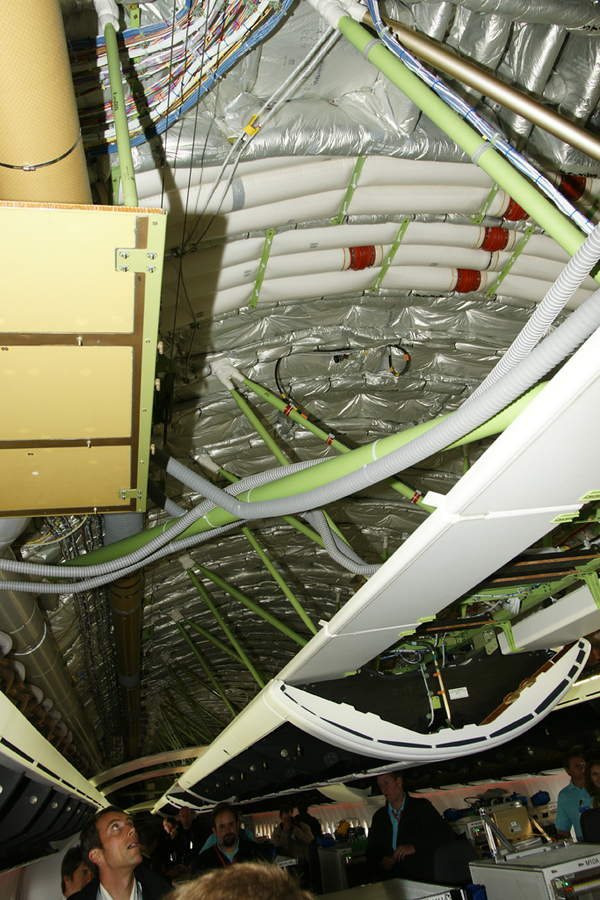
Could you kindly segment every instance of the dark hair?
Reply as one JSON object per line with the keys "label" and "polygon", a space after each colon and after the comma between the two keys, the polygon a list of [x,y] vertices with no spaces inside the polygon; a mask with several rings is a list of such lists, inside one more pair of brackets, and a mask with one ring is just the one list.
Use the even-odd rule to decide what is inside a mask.
{"label": "dark hair", "polygon": [[592,798],[596,798],[599,797],[598,791],[591,779],[591,771],[592,767],[600,767],[600,759],[593,759],[586,763],[585,776],[585,788]]}
{"label": "dark hair", "polygon": [[289,875],[286,870],[272,863],[247,862],[225,868],[210,870],[196,879],[180,886],[169,896],[169,900],[246,900],[250,898],[254,900],[313,900],[312,895],[299,887],[298,882]]}
{"label": "dark hair", "polygon": [[173,816],[166,816],[164,820],[165,821],[172,825],[177,827],[179,823],[177,819]]}
{"label": "dark hair", "polygon": [[279,809],[279,813],[280,817],[283,813],[289,812],[293,814],[294,808],[293,806],[289,804],[285,804]]}
{"label": "dark hair", "polygon": [[223,802],[216,805],[213,809],[211,814],[211,818],[212,826],[216,828],[216,820],[217,816],[224,812],[229,812],[233,814],[237,823],[239,820],[239,816],[237,810],[227,802]]}
{"label": "dark hair", "polygon": [[76,871],[82,863],[89,864],[82,854],[81,845],[76,845],[68,850],[63,858],[61,865],[61,890],[64,895],[66,892],[66,885],[64,880],[66,876],[71,881]]}
{"label": "dark hair", "polygon": [[298,800],[296,805],[298,810],[298,814],[308,814],[308,808],[309,804],[306,800],[300,799],[302,800]]}
{"label": "dark hair", "polygon": [[570,767],[570,763],[573,758],[579,757],[585,760],[585,755],[581,747],[575,747],[570,750],[563,758],[563,765],[567,772]]}
{"label": "dark hair", "polygon": [[100,818],[106,814],[112,812],[117,812],[125,814],[122,809],[114,805],[110,805],[101,809],[87,821],[81,832],[80,839],[81,852],[83,859],[87,863],[94,877],[98,876],[99,872],[97,865],[89,859],[89,854],[92,849],[102,849],[103,845],[97,827],[97,823]]}

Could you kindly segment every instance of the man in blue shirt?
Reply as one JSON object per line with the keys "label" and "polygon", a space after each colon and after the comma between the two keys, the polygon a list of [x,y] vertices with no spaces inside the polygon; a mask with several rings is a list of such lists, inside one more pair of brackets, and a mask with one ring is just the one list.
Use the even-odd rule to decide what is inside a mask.
{"label": "man in blue shirt", "polygon": [[556,826],[559,839],[567,839],[571,837],[571,828],[574,828],[577,841],[583,840],[580,823],[580,816],[584,809],[591,807],[592,799],[585,787],[585,772],[586,762],[580,750],[572,750],[565,758],[564,764],[565,770],[571,779],[570,783],[559,792],[557,800]]}

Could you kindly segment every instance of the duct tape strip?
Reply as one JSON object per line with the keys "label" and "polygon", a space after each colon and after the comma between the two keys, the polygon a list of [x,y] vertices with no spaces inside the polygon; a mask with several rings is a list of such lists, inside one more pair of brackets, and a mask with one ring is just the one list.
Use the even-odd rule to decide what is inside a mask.
{"label": "duct tape strip", "polygon": [[385,47],[384,43],[380,39],[376,38],[368,42],[363,50],[363,56],[368,62],[368,57],[370,52],[376,44],[380,44]]}
{"label": "duct tape strip", "polygon": [[478,146],[471,156],[472,161],[479,166],[479,159],[483,153],[490,149],[494,149],[492,143],[485,141]]}
{"label": "duct tape strip", "polygon": [[408,226],[411,220],[410,217],[405,217],[402,222],[397,234],[383,263],[380,271],[373,285],[369,290],[372,292],[377,290],[380,286],[386,274],[403,239]]}
{"label": "duct tape strip", "polygon": [[471,216],[471,221],[475,224],[481,224],[487,213],[499,189],[499,185],[496,182],[492,187],[479,213]]}
{"label": "duct tape strip", "polygon": [[61,161],[71,154],[75,150],[81,139],[81,130],[74,144],[64,153],[60,156],[45,162],[20,166],[0,162],[0,167],[2,167],[14,170],[26,171],[32,171],[52,165]]}
{"label": "duct tape strip", "polygon": [[332,224],[337,225],[341,224],[347,214],[350,203],[357,186],[362,169],[365,162],[365,157],[359,155],[348,188],[338,215],[331,220]]}
{"label": "duct tape strip", "polygon": [[260,293],[274,237],[275,229],[267,229],[261,259],[258,270],[257,276],[252,294],[249,304],[250,309],[256,307]]}
{"label": "duct tape strip", "polygon": [[35,642],[19,650],[13,650],[11,655],[18,656],[24,656],[36,651],[41,645],[45,639],[47,634],[47,628],[46,623],[44,620],[41,632]]}
{"label": "duct tape strip", "polygon": [[131,688],[139,684],[140,676],[138,672],[131,676],[126,676],[118,672],[118,681],[120,685],[127,688]]}
{"label": "duct tape strip", "polygon": [[524,249],[535,229],[535,226],[529,226],[526,230],[523,236],[513,251],[510,258],[502,270],[497,278],[485,293],[485,297],[492,297],[497,291],[497,289],[504,279],[509,273],[516,260]]}

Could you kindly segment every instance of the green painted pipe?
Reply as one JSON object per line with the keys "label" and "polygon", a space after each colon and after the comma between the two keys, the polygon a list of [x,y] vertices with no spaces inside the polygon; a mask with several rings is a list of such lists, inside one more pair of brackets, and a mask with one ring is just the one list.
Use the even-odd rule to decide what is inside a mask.
{"label": "green painted pipe", "polygon": [[306,626],[313,634],[317,634],[317,629],[302,606],[281,575],[277,570],[268,556],[248,527],[243,527],[242,531],[261,560],[292,605]]}
{"label": "green painted pipe", "polygon": [[[244,384],[260,397],[317,437],[328,444],[341,453],[350,453],[352,449],[338,439],[334,438],[312,422],[288,402],[278,397],[264,387],[244,378]],[[420,495],[396,478],[391,477],[384,480],[390,487],[429,513],[435,512],[435,508],[425,504]]]}
{"label": "green painted pipe", "polygon": [[[238,499],[260,501],[292,496],[322,486],[348,474],[406,444],[448,417],[444,416],[396,433],[305,470],[290,475],[242,494]],[[119,558],[139,548],[174,524],[174,520],[157,526],[65,562],[65,566],[91,565]],[[505,430],[530,403],[544,387],[544,383],[537,385],[489,420],[445,449],[452,449],[499,433]],[[185,537],[236,521],[236,517],[217,506],[208,514],[210,522],[202,517],[180,536]],[[177,540],[173,546],[173,553],[177,552]]]}
{"label": "green painted pipe", "polygon": [[[320,535],[311,528],[305,523],[293,516],[282,516],[282,519],[316,543],[324,549],[325,545],[323,540]],[[219,472],[233,484],[241,480],[223,468],[219,468]]]}
{"label": "green painted pipe", "polygon": [[[201,685],[207,691],[212,694],[213,692],[210,686],[203,681],[194,670],[190,669],[178,661],[174,660],[175,663],[181,671]],[[203,713],[205,716],[209,717],[218,725],[222,728],[226,727],[227,723],[221,718],[207,708],[202,707]]]}
{"label": "green painted pipe", "polygon": [[[171,666],[167,666],[168,670],[178,687],[181,694],[186,697],[187,701],[192,704],[197,714],[200,718],[203,727],[209,736],[213,733],[212,732],[210,727],[206,720],[209,715],[206,710],[191,698],[184,684],[177,674]],[[201,681],[203,687],[210,691],[210,688]]]}
{"label": "green painted pipe", "polygon": [[224,653],[229,656],[238,663],[241,663],[241,659],[238,654],[219,639],[201,626],[186,617],[184,620],[186,624]]}
{"label": "green painted pipe", "polygon": [[[195,573],[188,568],[187,573],[200,595],[204,600],[212,613],[215,619],[231,643],[239,657],[239,661],[246,666],[261,688],[265,686],[264,680],[247,655],[237,640],[237,639],[219,612],[201,582],[196,578]],[[193,627],[198,627],[193,623],[186,619]]]}
{"label": "green painted pipe", "polygon": [[[274,439],[262,424],[259,419],[245,399],[235,388],[231,388],[230,392],[239,408],[262,439],[267,447],[282,466],[286,466],[290,464],[288,459],[278,446]],[[326,512],[324,512],[325,516],[330,528],[347,544],[348,543],[337,527],[330,518]]]}
{"label": "green painted pipe", "polygon": [[271,614],[265,610],[220,576],[215,573],[210,571],[199,564],[196,564],[199,571],[207,578],[213,582],[216,586],[225,591],[277,629],[301,646],[306,645],[307,640],[299,635],[292,629],[284,623],[281,622]]}
{"label": "green painted pipe", "polygon": [[139,205],[135,179],[124,93],[120,66],[117,36],[113,24],[107,23],[104,34],[111,91],[111,95],[119,160],[120,173],[123,189],[124,205],[130,207],[138,207]]}
{"label": "green painted pipe", "polygon": [[[346,15],[338,23],[339,30],[361,54],[372,44],[366,58],[408,97],[447,135],[470,156],[484,143],[484,139],[379,41],[374,43],[372,33]],[[488,149],[478,158],[478,165],[485,171],[549,234],[570,254],[574,255],[585,239],[577,227],[569,220],[499,153],[493,149]],[[600,283],[600,272],[593,277]]]}
{"label": "green painted pipe", "polygon": [[193,642],[180,622],[175,622],[178,629],[192,650],[208,677],[212,685],[234,717],[237,715],[237,711],[219,684],[210,671],[200,652]]}

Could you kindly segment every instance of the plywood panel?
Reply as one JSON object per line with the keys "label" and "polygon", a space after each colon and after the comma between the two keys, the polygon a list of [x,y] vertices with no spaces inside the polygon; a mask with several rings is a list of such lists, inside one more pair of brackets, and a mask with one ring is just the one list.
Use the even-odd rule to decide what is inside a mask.
{"label": "plywood panel", "polygon": [[130,437],[132,432],[133,347],[93,347],[75,346],[7,346],[0,354],[0,380],[2,384],[0,399],[0,413],[2,441],[62,440]]}

